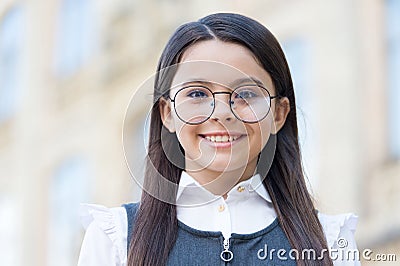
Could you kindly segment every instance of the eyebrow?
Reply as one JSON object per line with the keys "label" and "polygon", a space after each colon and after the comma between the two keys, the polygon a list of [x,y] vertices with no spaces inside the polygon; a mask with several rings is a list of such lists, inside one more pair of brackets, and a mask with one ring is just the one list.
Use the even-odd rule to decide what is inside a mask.
{"label": "eyebrow", "polygon": [[254,83],[260,86],[265,87],[265,86],[262,81],[254,77],[249,77],[251,78],[243,78],[235,80],[230,86],[235,87],[239,87],[241,85],[252,83]]}
{"label": "eyebrow", "polygon": [[211,85],[214,83],[205,79],[199,78],[193,78],[189,80],[181,83],[176,86],[185,86],[190,85],[194,83],[200,84]]}
{"label": "eyebrow", "polygon": [[189,80],[179,84],[176,86],[187,86],[194,83],[202,84],[207,85],[219,84],[229,88],[236,88],[242,85],[254,83],[260,86],[265,88],[265,86],[263,82],[258,79],[254,77],[250,77],[248,78],[242,78],[235,80],[231,83],[227,85],[222,84],[220,83],[212,82],[208,80],[200,78],[193,78]]}

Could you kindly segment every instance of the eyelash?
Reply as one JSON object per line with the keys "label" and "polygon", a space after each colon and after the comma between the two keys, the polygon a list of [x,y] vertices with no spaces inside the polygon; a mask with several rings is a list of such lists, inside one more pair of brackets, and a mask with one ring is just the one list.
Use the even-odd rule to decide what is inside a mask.
{"label": "eyelash", "polygon": [[208,97],[206,93],[200,90],[193,90],[191,91],[187,94],[187,96],[195,98],[199,98],[198,97],[194,97],[193,94],[197,93],[201,93],[204,95],[200,97],[203,97],[201,98]]}

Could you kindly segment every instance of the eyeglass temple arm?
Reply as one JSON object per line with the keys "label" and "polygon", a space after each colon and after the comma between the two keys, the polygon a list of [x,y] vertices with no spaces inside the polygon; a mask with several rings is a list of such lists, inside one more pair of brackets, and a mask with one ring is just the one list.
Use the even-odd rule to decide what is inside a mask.
{"label": "eyeglass temple arm", "polygon": [[279,95],[273,95],[275,96],[270,96],[270,99],[280,98],[283,96]]}

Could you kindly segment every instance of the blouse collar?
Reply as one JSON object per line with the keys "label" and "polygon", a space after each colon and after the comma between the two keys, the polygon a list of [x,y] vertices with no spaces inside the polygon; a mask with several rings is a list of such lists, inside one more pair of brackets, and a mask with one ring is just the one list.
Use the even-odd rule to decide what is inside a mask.
{"label": "blouse collar", "polygon": [[[221,197],[221,196],[213,194],[201,185],[191,176],[186,171],[182,171],[181,178],[179,183],[179,187],[177,192],[176,201],[179,205],[182,204],[182,199],[184,205],[188,204],[192,206],[195,205],[207,203],[211,201],[215,200]],[[228,193],[228,198],[235,198],[245,196],[259,195],[262,198],[269,203],[272,203],[272,201],[269,194],[262,183],[261,175],[257,174],[246,180],[240,182],[233,187]],[[242,191],[245,193],[237,193]],[[184,195],[184,201],[182,198]]]}

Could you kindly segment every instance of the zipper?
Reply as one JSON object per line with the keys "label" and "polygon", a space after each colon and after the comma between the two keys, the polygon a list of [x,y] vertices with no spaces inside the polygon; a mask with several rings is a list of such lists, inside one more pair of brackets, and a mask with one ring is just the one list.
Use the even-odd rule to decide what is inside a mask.
{"label": "zipper", "polygon": [[223,243],[223,250],[220,255],[220,257],[223,261],[228,262],[232,260],[233,258],[233,252],[229,250],[230,245],[229,241],[229,237],[228,239],[224,238]]}

